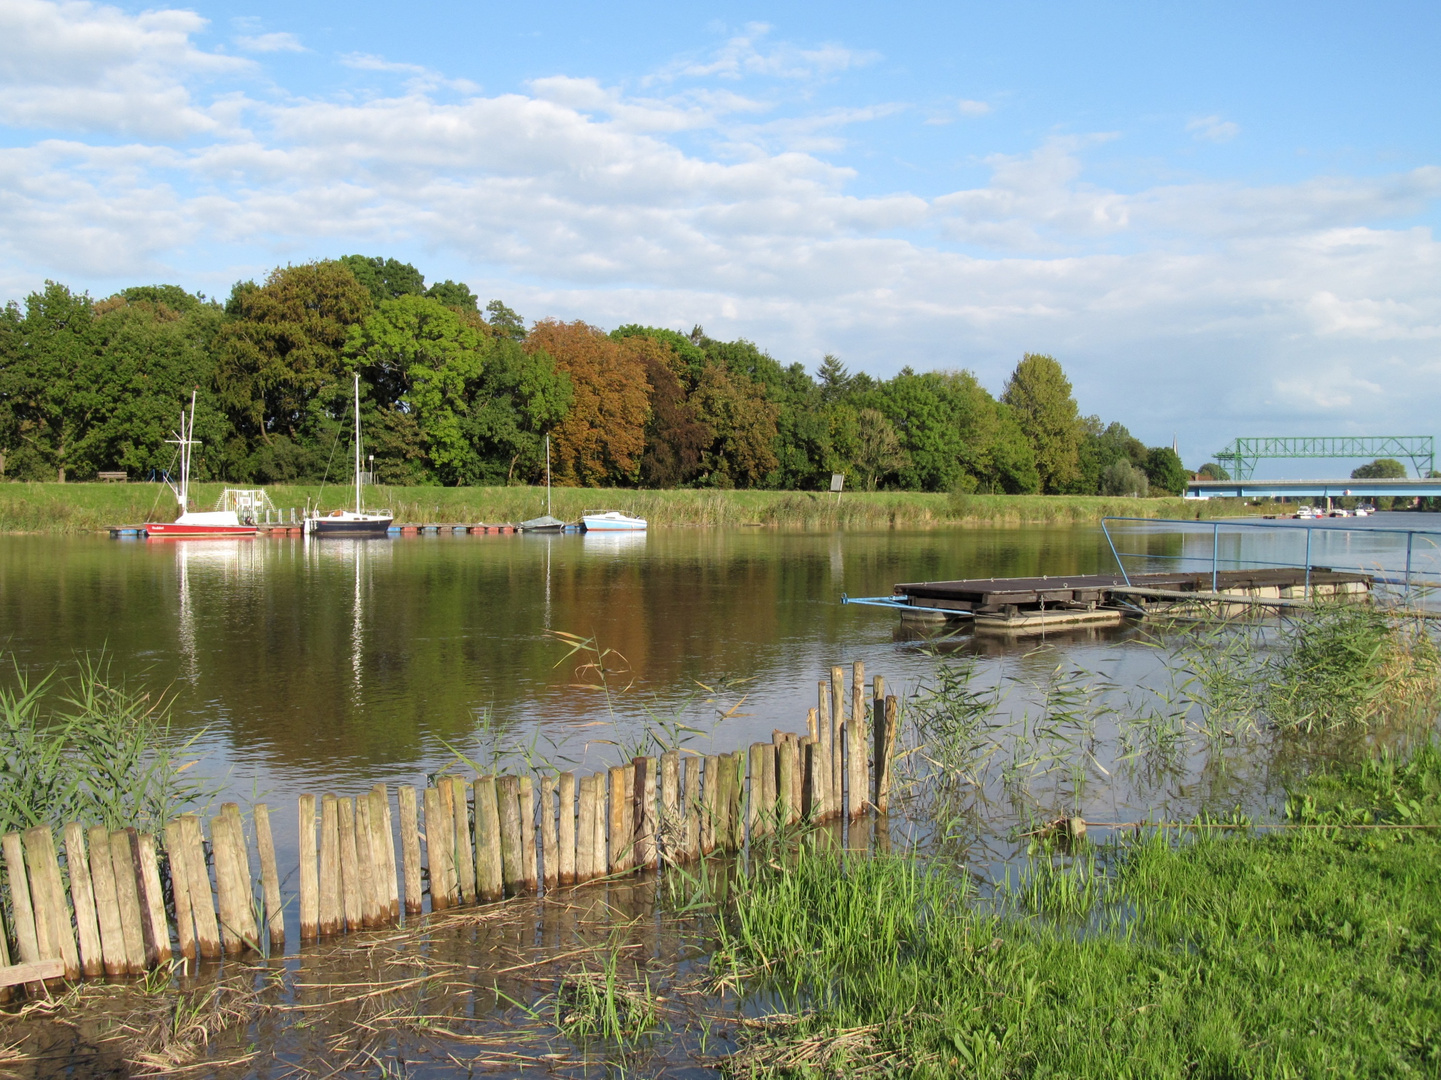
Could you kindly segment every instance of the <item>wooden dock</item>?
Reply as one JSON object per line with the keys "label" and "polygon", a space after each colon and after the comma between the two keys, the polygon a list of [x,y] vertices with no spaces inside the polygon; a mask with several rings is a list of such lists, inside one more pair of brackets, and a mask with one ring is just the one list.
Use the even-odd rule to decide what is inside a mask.
{"label": "wooden dock", "polygon": [[1224,614],[1239,614],[1256,606],[1278,608],[1305,605],[1315,598],[1369,594],[1373,581],[1371,575],[1314,567],[1231,570],[1216,573],[1170,572],[1128,575],[1114,574],[1069,575],[902,583],[895,585],[884,606],[897,607],[905,617],[929,619],[973,619],[977,628],[1025,632],[1076,626],[1113,625],[1156,608],[1188,603],[1218,604]]}
{"label": "wooden dock", "polygon": [[[868,684],[862,662],[836,668],[817,685],[817,706],[808,711],[805,732],[774,731],[772,739],[735,752],[701,756],[674,749],[579,776],[570,771],[494,776],[440,775],[430,787],[344,784],[353,793],[299,796],[298,873],[278,866],[268,806],[225,803],[207,825],[195,813],[176,816],[158,835],[72,823],[62,830],[63,850],[48,825],[0,837],[11,905],[9,928],[0,924],[0,1002],[21,984],[39,993],[52,981],[140,974],[178,957],[196,962],[249,953],[286,950],[285,905],[295,902],[301,943],[348,933],[377,930],[433,912],[667,870],[716,854],[737,853],[777,831],[847,821],[852,839],[869,836],[868,815],[888,812],[900,712],[879,675]],[[18,946],[13,961],[6,937]]]}

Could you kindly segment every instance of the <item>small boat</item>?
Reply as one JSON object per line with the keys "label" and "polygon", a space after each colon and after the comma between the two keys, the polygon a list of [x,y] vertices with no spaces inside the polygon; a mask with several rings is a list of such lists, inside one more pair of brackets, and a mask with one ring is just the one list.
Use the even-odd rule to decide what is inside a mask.
{"label": "small boat", "polygon": [[361,447],[359,411],[359,374],[355,373],[354,399],[355,416],[354,449],[355,489],[355,510],[338,509],[322,516],[319,512],[307,515],[304,521],[305,535],[320,538],[386,538],[393,520],[393,514],[388,510],[369,511],[363,509],[362,496]]}
{"label": "small boat", "polygon": [[614,510],[607,511],[587,511],[582,518],[586,532],[631,532],[647,530],[647,521],[642,518],[629,516]]}
{"label": "small boat", "polygon": [[519,527],[522,532],[562,533],[565,528],[565,523],[551,515],[551,486],[550,437],[547,433],[545,438],[546,456],[546,471],[547,513],[539,517],[521,522]]}
{"label": "small boat", "polygon": [[257,532],[255,521],[243,522],[235,510],[225,510],[194,512],[189,510],[188,482],[190,474],[192,447],[199,444],[193,437],[197,393],[193,391],[188,419],[182,407],[180,427],[174,439],[168,441],[179,444],[180,476],[178,485],[166,480],[177,499],[181,511],[175,522],[149,522],[144,525],[145,535],[150,539],[192,539],[254,537]]}

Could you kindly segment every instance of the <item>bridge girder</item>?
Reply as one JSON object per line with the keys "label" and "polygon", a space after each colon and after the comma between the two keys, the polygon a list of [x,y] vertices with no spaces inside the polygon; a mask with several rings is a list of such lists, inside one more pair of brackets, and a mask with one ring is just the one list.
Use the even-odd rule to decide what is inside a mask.
{"label": "bridge girder", "polygon": [[1265,459],[1298,458],[1327,459],[1374,459],[1385,457],[1409,459],[1419,478],[1427,476],[1435,467],[1434,441],[1432,436],[1319,436],[1315,437],[1272,437],[1240,438],[1215,456],[1218,463],[1231,463],[1231,471],[1237,480],[1251,480],[1258,460]]}

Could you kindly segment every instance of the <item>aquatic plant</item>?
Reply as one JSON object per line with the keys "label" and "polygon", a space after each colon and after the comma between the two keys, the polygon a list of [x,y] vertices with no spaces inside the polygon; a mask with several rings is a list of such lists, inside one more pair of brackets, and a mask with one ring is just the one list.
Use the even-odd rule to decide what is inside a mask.
{"label": "aquatic plant", "polygon": [[65,680],[55,670],[34,681],[17,664],[12,686],[0,687],[0,832],[46,824],[57,826],[74,820],[115,829],[133,826],[155,833],[177,814],[203,801],[210,794],[204,779],[186,774],[197,762],[189,756],[202,731],[178,741],[171,734],[168,701],[116,678],[106,656],[80,658],[74,675]]}

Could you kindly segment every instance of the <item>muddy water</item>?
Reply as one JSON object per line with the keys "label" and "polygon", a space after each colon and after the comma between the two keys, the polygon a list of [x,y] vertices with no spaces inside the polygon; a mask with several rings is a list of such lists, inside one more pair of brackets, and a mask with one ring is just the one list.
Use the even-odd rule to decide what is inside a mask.
{"label": "muddy water", "polygon": [[[861,659],[903,693],[934,676],[934,649],[976,659],[977,685],[1005,687],[1005,714],[1036,719],[1007,733],[1011,779],[978,791],[970,818],[942,844],[976,871],[995,876],[1017,849],[1004,838],[1015,822],[1077,808],[1089,819],[1111,820],[1257,805],[1271,789],[1275,755],[1258,758],[1245,747],[1152,753],[1135,721],[1170,692],[1158,650],[1128,628],[1020,641],[964,633],[944,641],[904,632],[892,613],[839,604],[840,597],[886,594],[895,581],[1111,571],[1112,549],[1098,528],[1028,528],[839,534],[660,530],[643,537],[450,537],[371,542],[281,540],[163,544],[27,537],[0,537],[0,637],[15,664],[35,674],[103,649],[118,674],[169,692],[176,733],[195,736],[200,766],[225,796],[272,805],[283,876],[294,866],[294,795],[308,790],[355,794],[377,781],[418,783],[464,754],[532,755],[586,771],[619,757],[649,728],[669,729],[698,749],[736,749],[781,727],[798,729],[829,665]],[[569,977],[619,956],[628,984],[650,984],[670,1025],[640,1057],[642,1074],[711,1075],[704,1060],[731,1045],[738,1005],[690,968],[711,940],[707,919],[652,884],[594,887],[462,914],[422,929],[358,936],[288,957],[266,972],[227,971],[241,985],[235,1045],[208,1052],[243,1076],[337,1068],[383,1074],[407,1060],[409,1075],[449,1075],[464,1066],[499,1075],[570,1071],[589,1052],[555,1036],[542,1013]],[[1398,567],[1395,539],[1337,534],[1316,539],[1315,562]],[[1146,533],[1131,544],[1156,559],[1209,557],[1209,540]],[[1230,555],[1289,562],[1300,536],[1234,542]],[[1061,699],[1079,684],[1115,686],[1108,710]],[[560,633],[593,640],[595,649],[571,653]],[[215,984],[210,971],[183,984],[198,991]],[[897,822],[897,829],[923,836],[926,822]],[[1376,525],[1419,525],[1413,515]]]}

